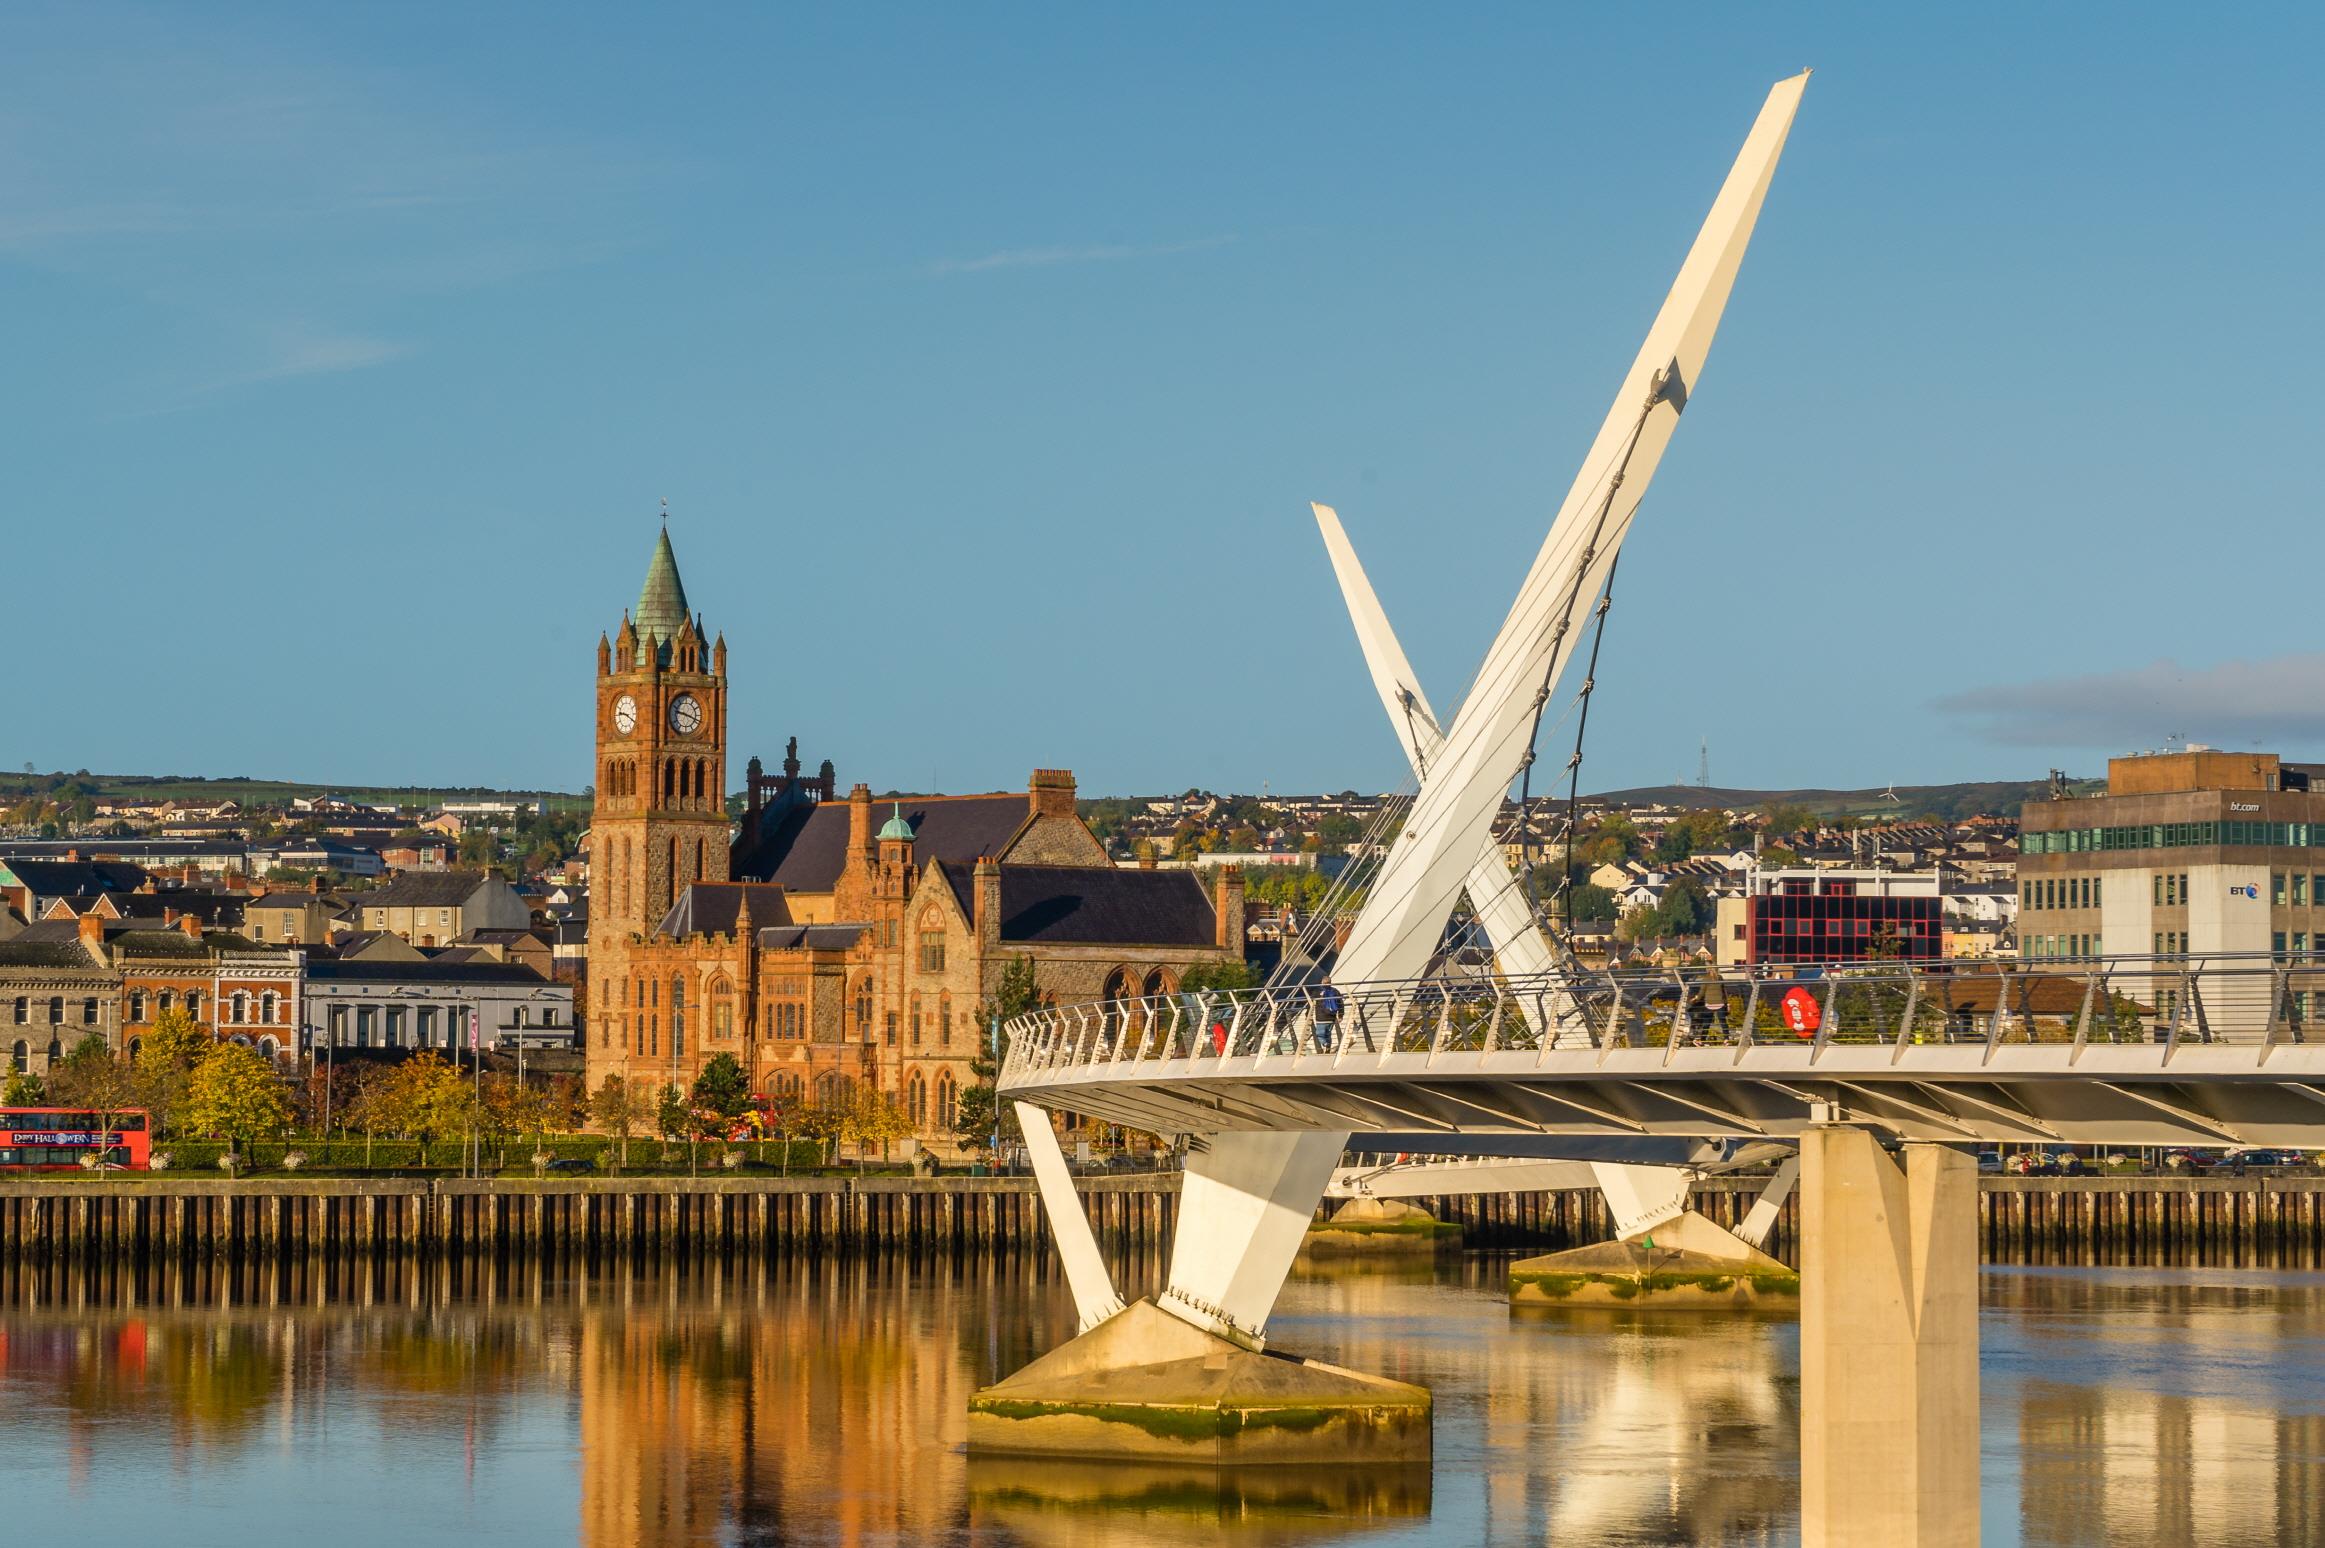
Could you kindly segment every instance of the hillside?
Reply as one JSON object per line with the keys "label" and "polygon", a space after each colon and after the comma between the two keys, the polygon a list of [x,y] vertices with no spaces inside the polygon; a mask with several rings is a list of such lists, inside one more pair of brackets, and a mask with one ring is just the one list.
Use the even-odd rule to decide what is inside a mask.
{"label": "hillside", "polygon": [[[1593,794],[1590,799],[1617,805],[1661,804],[1681,808],[1718,807],[1731,810],[1762,809],[1772,805],[1800,806],[1815,815],[1954,820],[1982,814],[2016,816],[2022,803],[2046,796],[2046,780],[1968,782],[1922,786],[1898,785],[1892,801],[1884,789],[1847,790],[1814,788],[1763,790],[1677,785],[1632,788]],[[2094,787],[2099,781],[2077,780],[2070,786],[2080,792]]]}
{"label": "hillside", "polygon": [[434,807],[447,800],[542,799],[550,810],[587,809],[589,799],[577,794],[552,791],[507,791],[484,787],[399,787],[264,780],[243,776],[217,777],[150,775],[29,773],[20,771],[0,774],[0,808],[11,806],[33,795],[51,795],[63,780],[92,797],[198,801],[234,800],[249,805],[281,806],[296,798],[332,797],[361,803],[410,807]]}

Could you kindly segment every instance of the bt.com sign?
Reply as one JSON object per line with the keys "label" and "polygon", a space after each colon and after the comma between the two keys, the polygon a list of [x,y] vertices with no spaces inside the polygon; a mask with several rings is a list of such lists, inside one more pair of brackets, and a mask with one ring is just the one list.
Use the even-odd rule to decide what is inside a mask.
{"label": "bt.com sign", "polygon": [[2256,900],[2259,896],[2259,890],[2257,884],[2230,885],[2228,892],[2229,897],[2239,897]]}

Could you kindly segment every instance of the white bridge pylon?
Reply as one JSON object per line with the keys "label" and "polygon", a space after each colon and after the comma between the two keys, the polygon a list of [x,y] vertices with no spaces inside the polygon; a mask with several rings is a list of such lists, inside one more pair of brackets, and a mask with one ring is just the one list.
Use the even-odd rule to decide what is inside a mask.
{"label": "white bridge pylon", "polygon": [[[1489,852],[1492,823],[1531,746],[1535,713],[1572,658],[1578,609],[1595,599],[1702,370],[1808,78],[1805,72],[1773,86],[1632,365],[1464,701],[1430,760],[1403,831],[1393,843],[1337,960],[1340,983],[1414,981],[1427,969],[1460,894]],[[1317,1203],[1353,1130],[1270,1131],[1222,1116],[1190,1159],[1161,1307],[1197,1326],[1256,1347]],[[1114,1291],[1085,1272],[1072,1276],[1078,1311],[1086,1327],[1106,1316]],[[1513,891],[1497,858],[1495,876],[1479,880],[1481,915]],[[1080,1207],[1069,1187],[1050,1188],[1042,1191],[1054,1222]],[[1523,937],[1506,926],[1496,945]]]}
{"label": "white bridge pylon", "polygon": [[[1333,507],[1310,503],[1377,693],[1415,774],[1425,784],[1444,744],[1444,732]],[[1559,965],[1535,918],[1520,877],[1514,876],[1489,828],[1473,851],[1462,882],[1474,917],[1505,977],[1555,977]],[[1682,1168],[1587,1162],[1589,1181],[1606,1197],[1620,1238],[1630,1239],[1664,1224],[1684,1211],[1691,1179]],[[1539,1035],[1553,1042],[1564,1032],[1577,1042],[1588,1042],[1588,1028],[1577,1025],[1569,1033],[1563,1024],[1576,1014],[1573,997],[1557,993],[1543,1000],[1521,998],[1523,1013]]]}

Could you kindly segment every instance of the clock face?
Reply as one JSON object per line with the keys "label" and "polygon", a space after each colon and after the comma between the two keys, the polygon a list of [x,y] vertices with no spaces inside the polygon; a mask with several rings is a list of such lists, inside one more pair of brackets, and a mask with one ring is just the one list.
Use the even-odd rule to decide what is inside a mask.
{"label": "clock face", "polygon": [[703,719],[703,714],[700,704],[692,695],[681,694],[670,704],[669,717],[672,730],[681,735],[691,735],[700,729]]}
{"label": "clock face", "polygon": [[624,694],[616,702],[613,708],[613,723],[620,734],[627,736],[634,731],[637,723],[637,704],[632,696]]}

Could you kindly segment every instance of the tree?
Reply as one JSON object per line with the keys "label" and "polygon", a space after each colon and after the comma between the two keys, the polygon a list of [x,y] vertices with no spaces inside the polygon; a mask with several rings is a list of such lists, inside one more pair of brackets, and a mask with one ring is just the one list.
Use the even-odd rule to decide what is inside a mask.
{"label": "tree", "polygon": [[1181,994],[1194,994],[1206,992],[1220,993],[1251,988],[1256,981],[1248,963],[1238,958],[1198,963],[1186,969],[1181,975],[1179,986]]}
{"label": "tree", "polygon": [[859,1172],[863,1170],[869,1145],[880,1144],[885,1159],[889,1142],[913,1135],[913,1127],[907,1115],[882,1092],[867,1085],[856,1087],[840,1117],[840,1136],[856,1146]]}
{"label": "tree", "polygon": [[51,1105],[85,1108],[97,1113],[101,1132],[100,1156],[109,1151],[123,1111],[137,1107],[139,1087],[136,1072],[116,1056],[101,1034],[90,1033],[51,1071],[47,1084]]}
{"label": "tree", "polygon": [[[794,1127],[801,1136],[825,1145],[825,1164],[836,1160],[836,1147],[846,1128],[846,1117],[853,1094],[851,1089],[838,1102],[812,1104],[800,1110],[794,1121]],[[993,1090],[989,1085],[973,1086],[961,1093],[964,1104],[972,1092],[983,1091],[989,1104]]]}
{"label": "tree", "polygon": [[601,1127],[616,1137],[620,1146],[620,1163],[626,1166],[628,1159],[627,1143],[632,1132],[649,1117],[649,1108],[643,1092],[632,1088],[620,1075],[608,1075],[590,1103],[590,1117]]}
{"label": "tree", "polygon": [[692,1088],[692,1103],[697,1110],[729,1124],[750,1109],[749,1079],[732,1053],[721,1052],[707,1062]]}
{"label": "tree", "polygon": [[1614,892],[1595,883],[1584,882],[1572,887],[1571,916],[1576,921],[1612,921],[1619,917],[1621,911]]}
{"label": "tree", "polygon": [[367,1091],[362,1117],[364,1128],[384,1130],[416,1139],[423,1147],[437,1140],[466,1133],[481,1116],[468,1076],[433,1050],[423,1050],[401,1064]]}
{"label": "tree", "polygon": [[0,1104],[13,1107],[45,1105],[43,1083],[38,1077],[26,1072],[17,1072],[9,1074],[4,1084],[0,1084]]}
{"label": "tree", "polygon": [[656,1101],[654,1115],[658,1131],[666,1141],[675,1141],[686,1137],[692,1128],[692,1117],[680,1088],[674,1083],[667,1083],[661,1088]]}
{"label": "tree", "polygon": [[149,1032],[141,1039],[135,1063],[140,1098],[157,1133],[173,1128],[194,1072],[216,1045],[213,1036],[186,1012],[175,1008],[162,1012]]}
{"label": "tree", "polygon": [[235,1042],[218,1043],[194,1071],[186,1086],[183,1120],[189,1129],[225,1137],[235,1155],[253,1141],[282,1132],[288,1125],[292,1108],[279,1076],[269,1062],[248,1047]]}

